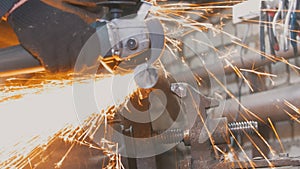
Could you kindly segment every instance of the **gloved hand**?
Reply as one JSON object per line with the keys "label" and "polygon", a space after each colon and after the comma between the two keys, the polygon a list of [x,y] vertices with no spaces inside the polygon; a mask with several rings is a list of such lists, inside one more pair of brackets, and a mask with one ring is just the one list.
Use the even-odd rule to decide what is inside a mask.
{"label": "gloved hand", "polygon": [[63,11],[48,5],[39,0],[29,0],[10,14],[8,21],[16,33],[22,46],[32,54],[38,58],[45,67],[48,70],[52,72],[63,71],[68,71],[74,67],[77,57],[81,49],[90,36],[95,32],[95,29],[91,27],[77,15]]}
{"label": "gloved hand", "polygon": [[66,12],[72,13],[77,15],[82,19],[88,23],[94,22],[97,19],[102,18],[105,12],[105,8],[101,7],[97,7],[95,2],[99,2],[99,0],[41,0],[45,3],[58,9],[60,9]]}

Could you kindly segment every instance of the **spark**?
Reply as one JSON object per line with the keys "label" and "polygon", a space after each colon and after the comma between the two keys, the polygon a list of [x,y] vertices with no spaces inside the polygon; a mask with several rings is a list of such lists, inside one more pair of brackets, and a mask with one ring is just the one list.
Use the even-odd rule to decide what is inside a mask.
{"label": "spark", "polygon": [[191,39],[194,41],[198,43],[206,46],[209,47],[219,54],[221,54],[221,51],[219,50],[211,44],[206,43],[202,41],[195,39]]}
{"label": "spark", "polygon": [[[133,83],[133,74],[129,74],[123,76],[119,75],[103,77],[104,76],[95,76],[79,78],[77,80],[71,79],[58,79],[48,80],[53,77],[38,78],[33,80],[26,85],[15,84],[15,86],[2,86],[3,93],[0,97],[0,104],[1,110],[0,129],[3,137],[0,141],[1,146],[0,161],[0,166],[5,167],[5,166],[24,165],[28,163],[28,159],[36,157],[40,153],[39,149],[47,148],[47,144],[50,144],[56,138],[63,138],[67,141],[72,142],[72,145],[63,158],[55,166],[60,167],[64,160],[75,144],[76,134],[83,134],[84,138],[91,133],[91,129],[86,130],[89,132],[82,132],[82,128],[76,126],[81,126],[84,119],[86,119],[96,113],[106,109],[112,105],[117,105],[122,103],[127,98],[129,94],[134,92],[137,87]],[[75,109],[73,99],[81,99],[79,98],[74,98],[73,92],[86,92],[93,84],[92,88],[95,92],[94,100],[81,100],[86,113],[81,114]],[[90,107],[90,101],[95,101],[96,106]],[[125,85],[118,85],[118,88],[113,88],[114,83],[123,84]],[[23,157],[29,156],[32,157],[24,160],[27,162],[22,162]],[[86,124],[94,124],[93,120]],[[78,84],[77,88],[73,87]],[[116,91],[118,95],[114,94]],[[107,116],[102,115],[103,118]],[[4,98],[9,97],[9,99]]]}
{"label": "spark", "polygon": [[[0,151],[0,164],[2,161],[5,167],[15,163],[20,166],[24,166],[27,162],[31,165],[31,159],[37,156],[52,143],[55,138],[61,138],[65,141],[71,143],[71,147],[67,151],[60,161],[56,162],[56,167],[62,166],[65,159],[76,143],[95,149],[104,150],[111,160],[105,168],[124,168],[121,162],[121,157],[118,153],[118,144],[110,142],[104,138],[98,142],[102,145],[96,146],[84,141],[88,137],[93,138],[100,125],[104,123],[106,128],[109,118],[114,115],[107,112],[112,112],[118,104],[123,102],[126,97],[137,89],[133,87],[128,90],[118,89],[116,92],[120,98],[106,99],[112,94],[107,92],[111,85],[106,85],[106,81],[117,77],[110,77],[101,79],[95,83],[100,88],[95,91],[102,96],[96,96],[97,104],[97,109],[87,108],[87,114],[82,115],[81,119],[87,119],[83,124],[90,127],[85,128],[85,130],[81,127],[82,123],[78,121],[78,116],[70,113],[75,112],[72,103],[68,100],[73,97],[69,95],[72,90],[72,80],[46,80],[36,80],[44,83],[31,83],[24,85],[6,86],[2,86],[4,95],[0,97],[0,106],[4,108],[5,115],[3,121],[14,122],[14,126],[7,127],[3,125],[2,129],[5,130],[4,135],[11,134],[13,139],[19,142],[15,144],[9,143],[0,144],[7,148]],[[248,49],[254,51],[259,54],[274,62],[280,61],[288,65],[294,69],[300,70],[298,66],[289,63],[286,59],[273,56],[252,48],[240,42],[239,38],[222,30],[224,22],[216,26],[212,24],[197,21],[188,16],[184,16],[184,14],[195,15],[203,19],[207,19],[210,14],[215,15],[219,15],[213,13],[213,9],[231,9],[233,5],[242,1],[218,2],[208,3],[200,5],[196,4],[174,3],[176,4],[157,5],[157,1],[151,1],[155,5],[151,11],[156,17],[162,21],[174,22],[183,28],[192,28],[185,33],[186,34],[196,31],[201,32],[211,30],[215,35],[220,33],[229,36],[234,44]],[[239,68],[230,62],[225,57],[225,62],[231,67],[238,76],[244,80],[253,92],[251,85],[241,71],[253,73],[259,76],[277,77],[277,75],[258,71]],[[228,95],[238,103],[245,112],[263,122],[263,120],[244,106],[239,101],[220,80],[205,67],[208,72],[225,91]],[[167,42],[165,46],[173,56],[177,56],[169,44],[173,45],[178,51],[182,51],[181,42],[166,36]],[[37,126],[43,128],[34,132],[22,127],[27,125],[21,125],[27,120]],[[214,141],[204,122],[201,111],[198,113],[207,131],[216,154],[216,150],[225,154],[220,148],[214,145]],[[251,165],[254,169],[254,163],[246,154],[241,144],[237,142],[235,136],[231,133],[232,136]],[[210,47],[217,53],[222,54],[219,50],[212,45],[193,39],[193,40]],[[271,146],[268,143],[256,129],[255,131],[273,153]],[[291,108],[299,114],[299,110],[286,101],[286,105]],[[46,110],[34,110],[35,105],[44,106]],[[84,89],[89,86],[87,79],[86,83],[81,83],[79,86]],[[271,167],[272,165],[254,142],[255,147],[260,151]],[[293,120],[300,122],[297,118],[284,110]],[[23,158],[18,158],[19,154],[24,157],[28,156],[31,158],[26,158],[26,162],[22,161]],[[31,131],[29,133],[17,131],[15,128]],[[132,77],[128,76],[125,83],[121,82],[123,84],[128,84]],[[202,78],[194,75],[199,85]],[[167,76],[168,73],[160,61],[160,65]],[[270,119],[268,119],[276,135],[276,131]],[[21,138],[15,135],[22,133],[26,136]],[[48,114],[53,115],[54,119],[48,118]],[[5,164],[7,159],[11,159],[9,164]],[[57,124],[57,119],[62,120]],[[115,83],[121,83],[117,79]],[[123,91],[127,91],[122,96]],[[186,61],[182,58],[182,62]],[[64,104],[67,100],[68,104]],[[5,107],[9,107],[6,111]],[[23,142],[19,140],[27,140]],[[84,103],[88,102],[83,100]]]}
{"label": "spark", "polygon": [[289,61],[283,58],[281,58],[280,61],[284,63],[290,67],[296,72],[298,71],[296,70],[300,70],[300,67],[293,64],[289,62],[287,62]]}
{"label": "spark", "polygon": [[282,57],[278,57],[271,55],[268,54],[258,50],[250,47],[244,44],[233,40],[232,42],[235,44],[254,52],[268,59],[274,63],[279,62],[280,62],[284,63],[290,67],[296,71],[294,72],[297,72],[296,69],[299,70],[300,70],[300,67],[297,66],[289,62],[284,58]]}
{"label": "spark", "polygon": [[245,132],[244,131],[245,134],[252,144],[259,152],[267,162],[269,165],[270,166],[268,167],[275,168],[274,166],[267,157],[262,151],[260,148],[249,135]]}
{"label": "spark", "polygon": [[232,137],[235,141],[242,152],[250,164],[253,169],[255,169],[255,164],[249,157],[246,153],[242,146],[238,141],[235,136],[230,129],[229,132]]}
{"label": "spark", "polygon": [[[215,155],[218,156],[217,150],[215,146],[215,142],[213,136],[212,138],[212,134],[209,130],[208,127],[205,122],[205,120],[200,109],[197,109],[197,112],[198,116],[200,119],[206,132],[208,135],[210,142],[212,145],[213,150]],[[197,108],[198,106],[194,99],[192,99],[192,102],[193,106]],[[190,90],[187,91],[190,93],[191,97],[192,95],[192,94]]]}
{"label": "spark", "polygon": [[299,121],[298,117],[296,117],[290,113],[286,110],[283,110],[287,115],[291,117],[291,119],[295,121],[300,124],[300,119]]}
{"label": "spark", "polygon": [[269,124],[270,124],[273,131],[277,139],[278,140],[281,147],[283,153],[285,153],[285,150],[280,138],[277,132],[275,127],[272,122],[270,118],[268,118]]}
{"label": "spark", "polygon": [[175,11],[180,10],[201,10],[216,9],[232,9],[232,6],[183,6],[185,5],[179,6],[176,4],[177,5],[173,7],[171,6],[165,6],[163,5],[159,6],[163,9],[165,8],[169,10],[177,10]]}
{"label": "spark", "polygon": [[[271,146],[268,142],[261,134],[262,133],[258,133],[260,132],[252,125],[249,126],[253,129],[253,130],[265,144],[269,149],[271,154],[274,156],[275,156],[275,152]],[[244,120],[248,122],[249,121],[242,113],[241,116],[242,116]]]}
{"label": "spark", "polygon": [[[184,16],[177,12],[177,10],[190,10],[188,9],[197,10],[202,10],[209,11],[212,9],[218,8],[219,10],[218,6],[214,6],[194,7],[180,7],[175,6],[175,7],[162,8],[162,6],[158,7],[160,8],[155,8],[155,10],[151,10],[151,12],[155,15],[157,15],[157,18],[163,20],[170,21],[181,24],[183,27],[187,27],[191,28],[195,30],[201,31],[201,28],[208,29],[209,29],[216,33],[221,33],[231,38],[232,39],[241,41],[240,38],[237,37],[231,34],[226,32],[219,28],[215,28],[212,24],[201,22],[191,19],[188,17]],[[233,7],[229,6],[224,6],[222,7],[230,9]],[[178,17],[179,18],[173,18],[171,15]]]}
{"label": "spark", "polygon": [[[244,79],[244,80],[249,87],[252,92],[253,90],[253,89],[250,83],[246,78],[240,71],[237,67],[233,65],[226,59],[225,58],[226,63],[233,69],[240,78]],[[221,53],[220,51],[213,46],[209,44],[202,41],[195,39],[191,39],[194,41],[198,43],[202,44],[211,48],[216,52],[219,54]],[[206,25],[202,24],[204,23],[198,23],[198,22],[193,24],[191,23],[187,23],[190,25],[195,25],[197,24],[208,28],[212,28],[212,26],[210,24]],[[220,29],[215,29],[213,30],[219,30],[216,32],[220,32]],[[171,47],[168,47],[171,52],[172,52],[170,48]],[[238,37],[233,37],[236,38]],[[257,73],[259,72],[254,72]],[[175,55],[174,53],[173,55]],[[232,35],[231,36],[232,38]]]}
{"label": "spark", "polygon": [[235,66],[232,64],[226,59],[224,59],[227,64],[228,65],[232,68],[239,78],[242,78],[246,83],[252,92],[254,91],[250,83],[246,78],[241,72],[239,68],[236,66]]}
{"label": "spark", "polygon": [[[259,120],[260,121],[264,123],[265,123],[262,119],[248,109],[240,103],[238,99],[221,83],[220,80],[215,77],[213,73],[212,73],[208,70],[207,70],[210,75],[216,80],[219,85],[223,87],[223,88],[226,92],[226,93],[230,95],[232,99],[234,99],[241,107],[246,113],[248,113]],[[258,130],[253,127],[255,126],[251,126],[252,128],[255,132],[265,144],[266,144],[273,156],[275,155],[274,152],[274,151],[270,145],[259,132],[260,131],[256,131]],[[249,121],[245,118],[246,117],[241,114],[246,121]],[[231,130],[230,133],[232,133]],[[266,160],[268,160],[267,158]]]}
{"label": "spark", "polygon": [[226,153],[222,150],[216,145],[214,145],[217,150],[225,156],[226,156]]}
{"label": "spark", "polygon": [[[232,146],[229,145],[229,149],[231,154],[232,154],[234,159],[237,161],[238,165],[240,168],[244,168],[239,159],[237,155],[236,154],[236,153],[232,147]],[[247,154],[246,157],[247,159]],[[233,161],[232,159],[231,161]],[[244,155],[245,157],[245,154]]]}
{"label": "spark", "polygon": [[177,58],[175,53],[174,52],[168,44],[165,45],[168,50],[168,52],[169,50],[172,55],[173,57],[174,55],[175,59]]}
{"label": "spark", "polygon": [[182,51],[182,48],[180,47],[181,43],[179,40],[172,39],[168,37],[166,37],[166,40],[169,42],[179,50],[177,51]]}
{"label": "spark", "polygon": [[233,43],[237,45],[252,51],[268,59],[273,62],[276,62],[278,59],[279,61],[279,59],[272,55],[270,55],[261,51],[250,47],[242,43],[236,41],[232,41]]}
{"label": "spark", "polygon": [[63,162],[68,155],[71,151],[75,145],[75,142],[74,142],[65,154],[58,163],[55,164],[55,168],[61,168],[61,167],[63,163]]}
{"label": "spark", "polygon": [[[204,19],[209,15],[208,13],[212,11],[212,9],[218,8],[219,6],[203,8],[195,5],[177,4],[168,4],[164,6],[163,5],[154,12],[162,21],[168,21],[178,23],[182,27],[187,28],[191,28],[193,31],[189,30],[189,33],[195,31],[202,32],[209,30],[216,34],[223,34],[228,36],[232,39],[232,43],[236,45],[253,51],[263,56],[269,60],[273,62],[282,62],[286,64],[295,69],[298,69],[298,67],[290,63],[283,58],[276,57],[252,48],[242,43],[240,43],[240,39],[222,30],[223,25],[224,23],[218,26],[214,26],[208,23],[202,23],[194,20],[187,16],[181,14],[189,14],[196,15]],[[258,76],[266,76],[269,78],[273,77],[277,77],[277,75],[265,72],[260,72],[255,70],[251,70],[240,68],[231,63],[225,58],[224,61],[232,68],[239,78],[242,78],[253,92],[252,86],[241,71],[252,73]],[[239,101],[227,88],[221,81],[216,78],[214,74],[209,71],[205,66],[205,63],[203,63],[204,67],[207,71],[209,75],[215,79],[220,86],[224,89],[227,94],[241,106],[245,113],[249,114],[265,124],[265,122],[253,112],[248,109],[244,106]],[[221,54],[221,53],[217,48],[212,45],[206,43],[199,40],[194,39],[192,40],[199,43],[199,44],[207,46],[214,50],[216,53]],[[267,141],[256,129],[254,129],[259,138],[263,140],[270,150],[270,151],[274,156],[274,151]],[[246,154],[243,149],[241,145],[238,143],[241,150],[245,155],[250,163],[252,168],[255,168],[253,164],[254,164]],[[214,149],[223,153],[218,147],[213,144],[213,141],[210,137]],[[263,155],[270,167],[273,167],[272,163],[269,161],[265,155]],[[201,119],[201,113],[198,112],[202,123],[204,119]],[[258,146],[254,144],[255,147],[262,153]],[[185,10],[192,10],[192,12],[185,12]],[[167,48],[172,52],[171,46]],[[231,8],[229,5],[224,8]],[[194,12],[199,10],[199,14]],[[175,56],[174,52],[171,54]],[[196,80],[197,75],[195,75]],[[206,16],[204,16],[206,12]]]}
{"label": "spark", "polygon": [[[226,59],[227,55],[226,55],[222,57],[227,64],[228,65],[231,67],[238,76],[238,77],[243,79],[246,83],[250,89],[252,92],[253,90],[253,89],[250,83],[246,78],[240,71],[240,69],[236,66],[235,66]],[[200,41],[196,39],[191,39],[194,41],[198,43],[202,44],[211,48],[216,52],[219,54],[221,54],[221,51],[216,48],[213,46],[207,43]],[[230,55],[230,53],[227,54]]]}
{"label": "spark", "polygon": [[261,72],[253,70],[246,69],[240,68],[239,70],[252,73],[256,74],[260,76],[266,76],[273,77],[277,77],[277,75],[272,74],[265,72]]}
{"label": "spark", "polygon": [[254,117],[258,120],[264,123],[264,120],[263,120],[258,116],[254,113],[248,109],[233,95],[220,80],[211,72],[204,66],[206,70],[216,81],[225,91],[232,99],[238,103],[245,112],[250,114],[250,115]]}
{"label": "spark", "polygon": [[300,115],[300,109],[293,105],[293,104],[286,100],[284,100],[284,104],[291,108],[293,110],[299,115]]}

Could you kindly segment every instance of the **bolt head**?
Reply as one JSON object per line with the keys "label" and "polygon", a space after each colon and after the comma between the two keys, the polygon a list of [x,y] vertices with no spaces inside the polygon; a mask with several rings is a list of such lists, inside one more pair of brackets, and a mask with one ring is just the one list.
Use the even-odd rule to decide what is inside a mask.
{"label": "bolt head", "polygon": [[176,83],[172,83],[171,86],[171,91],[181,98],[183,98],[187,96],[187,88],[183,85],[185,84]]}
{"label": "bolt head", "polygon": [[127,42],[127,47],[128,49],[133,50],[137,49],[138,45],[138,43],[136,39],[132,38],[130,38]]}

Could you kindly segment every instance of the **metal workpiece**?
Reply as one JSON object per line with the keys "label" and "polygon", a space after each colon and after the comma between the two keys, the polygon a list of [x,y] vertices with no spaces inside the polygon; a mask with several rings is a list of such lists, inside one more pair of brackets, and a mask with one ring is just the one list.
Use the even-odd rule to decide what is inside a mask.
{"label": "metal workpiece", "polygon": [[[179,118],[180,105],[179,98],[170,92],[169,85],[169,79],[163,76],[159,76],[158,82],[151,88],[141,88],[136,92],[132,94],[130,98],[123,104],[119,106],[116,113],[121,119],[121,123],[124,129],[132,128],[130,135],[127,131],[125,134],[131,137],[132,143],[128,139],[127,147],[131,147],[131,150],[126,150],[126,153],[133,155],[141,150],[146,149],[145,143],[151,149],[150,154],[152,150],[154,155],[155,153],[160,151],[158,147],[166,147],[162,143],[153,148],[152,143],[159,142],[158,140],[154,140],[153,135],[153,131],[164,130],[169,128],[176,123],[182,123],[183,119],[181,115]],[[132,145],[140,145],[136,148],[136,153]],[[167,145],[167,147],[173,147],[177,144],[172,143],[175,145]],[[140,144],[145,145],[141,148]],[[181,124],[175,124],[179,127]],[[142,92],[143,98],[140,97]],[[142,142],[143,139],[146,142]],[[177,120],[179,122],[174,122]]]}
{"label": "metal workpiece", "polygon": [[0,77],[14,76],[15,75],[30,73],[35,72],[43,71],[45,70],[38,59],[33,56],[28,52],[21,46],[14,46],[12,47],[7,48],[3,49],[0,49]]}
{"label": "metal workpiece", "polygon": [[170,144],[183,142],[186,146],[188,146],[190,145],[189,136],[189,130],[183,130],[178,128],[176,129],[171,129],[164,131],[155,131],[154,134],[155,132],[154,136],[158,136],[157,139],[159,143],[166,144]]}
{"label": "metal workpiece", "polygon": [[[214,142],[213,144],[217,145],[221,144],[225,144],[229,143],[229,134],[228,130],[229,130],[226,118],[218,118],[214,119],[208,119],[207,124],[207,129],[210,135],[210,136],[207,133],[207,138],[211,136],[211,138]],[[186,146],[190,146],[190,141],[191,137],[190,130],[185,130],[178,128],[174,129],[172,129],[164,131],[155,131],[156,135],[158,135],[158,141],[162,143],[163,144],[167,144],[178,143],[183,142]],[[198,136],[199,137],[200,137],[202,129],[198,131]],[[196,136],[197,136],[197,135],[193,135]]]}
{"label": "metal workpiece", "polygon": [[229,129],[228,125],[227,118],[223,117],[219,118],[210,119],[208,120],[207,125],[208,132],[210,132],[213,142],[214,145],[227,144],[229,143]]}
{"label": "metal workpiece", "polygon": [[[210,135],[206,132],[210,132],[206,130],[216,130],[211,132],[216,132],[216,134],[220,132],[224,132],[227,133],[226,129],[227,127],[226,119],[218,119],[214,120],[210,119],[207,119],[207,116],[206,111],[210,106],[211,99],[203,96],[201,96],[201,105],[199,109],[200,114],[196,118],[195,122],[190,130],[189,136],[190,140],[191,152],[191,157],[190,162],[186,161],[181,162],[180,166],[186,166],[191,168],[189,169],[200,168],[209,168],[209,166],[219,161],[216,159],[216,155],[211,145],[211,140]],[[218,137],[218,142],[222,143],[226,137],[222,138],[223,137]],[[210,126],[208,128],[209,122],[212,122]]]}
{"label": "metal workpiece", "polygon": [[[176,129],[172,129],[164,131],[155,131],[153,136],[158,135],[159,137],[157,138],[160,143],[165,144],[169,144],[183,142],[186,146],[190,146],[190,141],[191,137],[190,130],[185,130],[177,128]],[[210,133],[213,140],[214,140],[214,144],[225,144],[229,142],[229,137],[228,133],[227,120],[226,118],[219,118],[215,119],[209,119],[208,122],[207,128]],[[199,137],[201,132],[201,128],[197,133],[199,134],[192,135],[195,137]]]}
{"label": "metal workpiece", "polygon": [[[153,71],[156,78],[152,79],[147,76],[152,76],[151,72],[152,68],[145,64],[144,67],[140,66],[136,67],[141,71],[137,71],[136,75],[144,71],[146,72],[145,76],[134,79],[143,82],[149,82],[145,84],[151,84],[152,88],[140,88],[139,92],[146,93],[145,97],[140,98],[140,93],[136,92],[129,98],[129,100],[118,108],[116,113],[120,119],[120,123],[123,129],[123,134],[131,138],[130,140],[126,139],[124,143],[126,150],[122,151],[128,153],[138,152],[142,149],[147,146],[151,148],[149,152],[155,152],[159,149],[172,148],[167,151],[157,154],[156,155],[156,160],[152,158],[139,158],[133,159],[127,158],[128,162],[129,168],[140,167],[140,165],[145,164],[151,166],[155,166],[161,160],[157,160],[157,158],[164,158],[170,156],[168,153],[180,145],[187,149],[191,147],[197,152],[201,151],[197,147],[193,147],[194,145],[206,148],[208,153],[202,155],[208,156],[209,160],[214,158],[211,155],[211,146],[209,140],[203,144],[199,144],[199,137],[202,128],[201,126],[201,122],[196,119],[198,116],[196,107],[192,106],[193,102],[194,96],[199,96],[196,100],[205,118],[206,116],[206,109],[211,107],[213,101],[205,97],[189,87],[190,86],[185,85],[190,92],[187,92],[185,97],[182,98],[175,94],[171,89],[171,85],[175,80],[170,76],[166,76],[159,70],[154,69]],[[200,126],[192,132],[188,127],[192,127],[195,120]],[[136,146],[141,144],[138,140],[144,139],[143,146]],[[148,141],[148,139],[156,139],[152,141]],[[200,160],[196,154],[194,157]],[[188,107],[191,111],[184,109]],[[193,145],[192,141],[196,141]],[[185,144],[177,144],[182,142]],[[146,80],[142,78],[146,77]]]}
{"label": "metal workpiece", "polygon": [[[240,134],[238,135],[247,134],[254,134],[256,129],[257,131],[258,129],[258,122],[254,121],[237,122],[227,123],[227,118],[222,118],[208,119],[207,125],[207,129],[210,134],[213,141],[215,145],[224,144],[228,144],[229,142],[229,130],[234,134]],[[154,135],[158,135],[159,137],[157,138],[159,143],[166,144],[178,143],[182,142],[187,146],[191,145],[190,144],[190,130],[184,130],[177,128],[176,129],[172,129],[164,131],[154,131]]]}
{"label": "metal workpiece", "polygon": [[[287,102],[291,103],[296,107],[300,107],[300,84],[294,84],[289,86],[283,87],[277,89],[273,89],[266,91],[243,96],[241,100],[241,103],[247,110],[242,109],[235,99],[230,99],[226,101],[223,114],[224,117],[227,117],[229,122],[250,120],[259,121],[257,117],[267,122],[267,118],[271,118],[273,122],[277,121],[281,121],[290,120],[292,117],[286,113],[288,112],[292,115],[297,115],[297,113],[288,106],[287,107]],[[250,110],[253,113],[249,113]]]}
{"label": "metal workpiece", "polygon": [[[211,166],[211,169],[217,169],[224,168],[233,169],[250,168],[254,168],[252,167],[254,164],[255,168],[267,168],[282,167],[295,167],[299,168],[300,164],[300,159],[298,158],[280,158],[278,159],[271,159],[265,160],[267,159],[252,160],[251,162],[247,161],[240,161],[234,162],[236,161],[230,162],[221,162],[215,165]],[[271,162],[272,166],[272,167],[270,165]]]}
{"label": "metal workpiece", "polygon": [[[276,61],[275,62],[270,59],[263,59],[262,60],[261,55],[253,53],[245,55],[233,55],[229,57],[226,57],[232,64],[238,68],[247,69],[254,69],[271,63],[275,63]],[[211,64],[195,68],[192,69],[193,73],[198,76],[202,78],[206,78],[210,76],[209,75],[207,71],[208,70],[214,74],[216,76],[223,75],[224,73],[227,74],[232,73],[235,71],[230,66],[229,67],[225,61],[224,60],[223,67],[220,66],[220,64]],[[289,49],[288,51],[280,51],[276,52],[276,54],[277,58],[286,59],[290,59],[295,57],[293,49]],[[182,72],[177,76],[184,80],[186,72]],[[298,54],[300,54],[300,45],[298,45]]]}

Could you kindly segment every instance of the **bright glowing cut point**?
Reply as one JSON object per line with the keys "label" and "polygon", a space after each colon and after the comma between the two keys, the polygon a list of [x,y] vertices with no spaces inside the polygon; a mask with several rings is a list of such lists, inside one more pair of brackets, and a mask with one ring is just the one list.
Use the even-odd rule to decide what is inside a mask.
{"label": "bright glowing cut point", "polygon": [[[0,144],[0,164],[12,157],[18,155],[25,156],[29,153],[36,147],[40,145],[47,144],[47,141],[58,131],[67,126],[71,126],[76,127],[93,113],[97,113],[113,105],[117,105],[125,101],[126,97],[128,96],[136,90],[136,86],[133,82],[133,74],[129,74],[123,76],[117,75],[95,80],[94,78],[82,80],[71,83],[62,83],[65,85],[55,85],[55,83],[44,84],[42,88],[28,88],[20,91],[2,92],[0,100],[5,100],[5,97],[22,94],[22,97],[18,99],[7,100],[0,103],[0,131],[1,135]],[[93,90],[93,100],[84,100],[78,96],[82,94],[87,94],[86,90]],[[79,107],[85,110],[83,115],[77,111],[75,104],[77,99],[82,103]],[[90,107],[88,102],[94,102],[97,107]]]}

